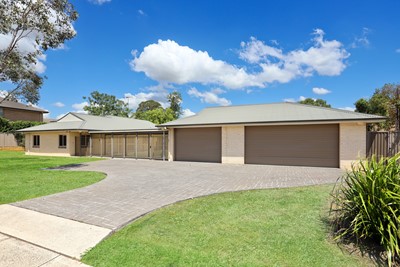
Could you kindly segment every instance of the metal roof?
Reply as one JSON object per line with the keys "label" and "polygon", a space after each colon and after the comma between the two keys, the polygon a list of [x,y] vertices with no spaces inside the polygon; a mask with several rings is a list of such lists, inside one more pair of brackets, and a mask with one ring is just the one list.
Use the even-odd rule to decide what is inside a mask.
{"label": "metal roof", "polygon": [[[129,131],[153,131],[158,129],[154,124],[148,121],[129,118],[118,117],[114,116],[97,116],[71,112],[65,116],[61,118],[56,122],[41,125],[27,128],[20,130],[20,132],[27,132],[50,131],[61,131],[72,130],[81,131],[79,130],[88,131],[102,131],[106,132]],[[68,120],[64,119],[68,116],[73,116],[73,120]]]}
{"label": "metal roof", "polygon": [[[15,109],[19,109],[33,111],[44,113],[48,113],[48,111],[29,105],[23,104],[23,103],[6,100],[1,103],[0,102],[0,107],[11,108]],[[0,101],[1,101],[5,98],[0,97]]]}
{"label": "metal roof", "polygon": [[237,106],[215,107],[207,108],[195,115],[166,123],[157,126],[164,127],[171,127],[207,125],[236,124],[262,124],[285,123],[318,123],[340,121],[352,121],[375,122],[385,121],[386,117],[360,113],[338,109],[313,106],[295,103],[273,103],[269,104],[241,105]]}

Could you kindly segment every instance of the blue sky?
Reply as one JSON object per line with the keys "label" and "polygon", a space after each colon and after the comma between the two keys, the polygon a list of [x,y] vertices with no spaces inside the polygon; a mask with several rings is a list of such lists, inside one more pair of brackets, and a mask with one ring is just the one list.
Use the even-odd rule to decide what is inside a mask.
{"label": "blue sky", "polygon": [[44,75],[48,77],[41,91],[39,106],[49,110],[51,118],[55,118],[70,111],[80,111],[85,103],[82,97],[95,90],[114,95],[128,102],[133,110],[143,100],[154,99],[166,105],[166,94],[174,89],[182,93],[185,115],[195,113],[208,106],[297,101],[303,97],[322,98],[336,108],[354,108],[353,104],[358,98],[371,96],[375,88],[381,87],[386,83],[398,83],[400,66],[400,23],[398,16],[400,1],[260,1],[223,1],[99,0],[72,0],[80,16],[74,25],[77,35],[74,39],[66,43],[64,48],[46,52],[45,69]]}

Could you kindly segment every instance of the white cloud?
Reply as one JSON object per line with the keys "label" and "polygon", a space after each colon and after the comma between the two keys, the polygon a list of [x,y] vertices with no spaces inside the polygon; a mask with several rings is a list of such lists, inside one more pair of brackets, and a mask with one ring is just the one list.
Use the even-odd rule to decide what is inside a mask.
{"label": "white cloud", "polygon": [[0,97],[4,98],[5,97],[8,95],[8,91],[4,90],[0,90]]}
{"label": "white cloud", "polygon": [[88,1],[94,4],[101,5],[105,3],[111,2],[111,0],[90,0]]}
{"label": "white cloud", "polygon": [[283,99],[283,102],[294,103],[305,100],[307,98],[303,96],[300,96],[297,100],[293,98],[287,98]]}
{"label": "white cloud", "polygon": [[228,100],[225,98],[219,97],[217,93],[215,92],[209,91],[201,92],[197,90],[197,89],[193,87],[188,92],[188,94],[197,98],[200,98],[201,102],[207,103],[210,104],[217,104],[223,106],[227,106],[232,104],[230,100]]}
{"label": "white cloud", "polygon": [[264,61],[268,60],[268,57],[272,57],[276,58],[281,59],[283,58],[283,54],[282,50],[277,48],[266,45],[265,44],[264,42],[258,40],[254,37],[250,37],[250,41],[246,43],[247,42],[241,42],[241,45],[242,49],[239,53],[239,57],[244,60],[248,61],[250,63],[259,63],[260,61]]}
{"label": "white cloud", "polygon": [[87,114],[88,112],[82,109],[84,108],[84,107],[89,105],[90,104],[86,101],[80,103],[76,103],[72,105],[73,111],[74,112],[79,113],[83,113]]}
{"label": "white cloud", "polygon": [[56,107],[61,108],[65,106],[65,104],[61,102],[56,102],[52,104],[52,105]]}
{"label": "white cloud", "polygon": [[219,84],[229,88],[240,88],[248,86],[256,86],[263,87],[262,83],[255,80],[255,76],[247,73],[245,69],[234,66],[220,60],[215,60],[205,51],[196,51],[186,46],[181,46],[173,40],[159,40],[158,43],[149,45],[145,47],[142,53],[137,57],[134,50],[133,53],[134,58],[130,63],[132,70],[139,72],[143,72],[149,77],[160,82],[168,82],[178,84],[184,84],[193,82],[207,84],[211,83],[215,84]]}
{"label": "white cloud", "polygon": [[183,109],[182,112],[181,118],[182,118],[195,115],[196,113],[193,112],[189,109]]}
{"label": "white cloud", "polygon": [[365,47],[369,47],[370,43],[368,36],[371,32],[371,31],[369,28],[365,27],[362,30],[362,31],[361,35],[355,37],[353,42],[351,43],[350,47],[352,48]]}
{"label": "white cloud", "polygon": [[159,82],[165,82],[179,84],[196,83],[220,85],[232,89],[236,89],[248,87],[258,87],[262,88],[273,82],[286,83],[298,77],[308,77],[315,74],[329,76],[339,75],[346,67],[345,61],[350,55],[339,41],[334,40],[330,41],[324,39],[324,31],[317,29],[313,32],[314,36],[312,46],[305,50],[299,49],[284,53],[281,49],[267,45],[263,42],[251,37],[249,42],[242,42],[239,57],[251,64],[257,64],[261,71],[255,72],[250,72],[244,67],[239,67],[220,60],[215,60],[205,51],[197,51],[187,46],[182,46],[172,40],[160,40],[156,43],[146,46],[140,54],[135,49],[132,53],[134,58],[130,63],[132,70],[138,72],[144,72],[146,76]]}
{"label": "white cloud", "polygon": [[395,50],[396,53],[400,53],[400,48],[399,48]]}
{"label": "white cloud", "polygon": [[312,90],[313,92],[314,93],[318,95],[323,95],[331,93],[331,91],[327,89],[323,88],[314,87]]}
{"label": "white cloud", "polygon": [[142,16],[146,16],[147,15],[143,10],[139,9],[138,12],[138,14]]}
{"label": "white cloud", "polygon": [[340,108],[338,109],[349,111],[355,111],[355,108],[353,107],[342,107],[344,108]]}
{"label": "white cloud", "polygon": [[157,101],[161,104],[163,108],[165,108],[169,106],[168,99],[167,101],[168,90],[163,87],[165,86],[159,85],[155,86],[145,88],[145,92],[140,92],[135,94],[129,93],[125,93],[123,98],[119,99],[121,100],[128,104],[129,108],[135,111],[140,103],[144,101],[151,100]]}

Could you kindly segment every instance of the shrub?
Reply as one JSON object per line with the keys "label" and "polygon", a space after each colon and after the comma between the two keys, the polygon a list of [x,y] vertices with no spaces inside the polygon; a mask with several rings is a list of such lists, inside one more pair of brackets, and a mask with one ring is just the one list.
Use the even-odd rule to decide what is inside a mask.
{"label": "shrub", "polygon": [[333,192],[333,200],[331,209],[335,231],[336,239],[353,238],[357,241],[371,241],[380,244],[386,252],[389,266],[391,266],[393,261],[399,256],[400,232],[400,167],[398,163],[400,158],[400,154],[393,157],[382,159],[378,161],[374,158],[366,161],[360,161],[358,165],[353,165],[350,171],[345,174],[337,184]]}

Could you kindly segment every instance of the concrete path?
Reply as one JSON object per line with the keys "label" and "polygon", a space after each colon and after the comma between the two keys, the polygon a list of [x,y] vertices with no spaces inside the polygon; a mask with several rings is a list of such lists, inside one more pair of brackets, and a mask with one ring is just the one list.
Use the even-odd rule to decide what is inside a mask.
{"label": "concrete path", "polygon": [[222,192],[253,189],[287,187],[334,183],[343,172],[339,169],[327,168],[250,165],[227,165],[206,163],[174,162],[122,159],[115,159],[88,163],[83,166],[70,168],[74,170],[93,170],[107,173],[107,178],[100,182],[87,187],[62,193],[11,204],[15,206],[57,216],[68,219],[113,230],[118,229],[135,219],[153,210],[175,202],[195,197]]}

